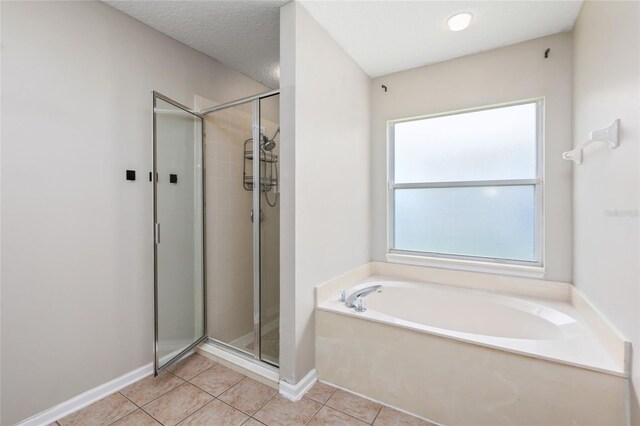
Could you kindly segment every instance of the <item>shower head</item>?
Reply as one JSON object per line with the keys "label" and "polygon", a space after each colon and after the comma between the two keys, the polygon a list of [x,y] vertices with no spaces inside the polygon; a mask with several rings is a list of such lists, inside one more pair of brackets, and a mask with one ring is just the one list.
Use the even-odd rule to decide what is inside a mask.
{"label": "shower head", "polygon": [[267,136],[263,135],[262,136],[262,144],[261,142],[262,148],[266,151],[272,151],[275,147],[276,145],[275,138],[280,131],[279,127],[271,139],[267,138]]}
{"label": "shower head", "polygon": [[271,151],[275,148],[276,144],[274,140],[270,139],[263,135],[262,137],[261,148],[266,151]]}

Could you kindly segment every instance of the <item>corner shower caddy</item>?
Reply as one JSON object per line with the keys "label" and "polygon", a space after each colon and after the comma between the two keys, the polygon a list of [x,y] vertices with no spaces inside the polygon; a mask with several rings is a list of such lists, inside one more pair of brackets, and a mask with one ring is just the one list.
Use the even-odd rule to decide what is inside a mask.
{"label": "corner shower caddy", "polygon": [[[261,147],[259,148],[260,174],[259,183],[261,191],[268,192],[275,188],[277,191],[278,177],[277,164],[279,160],[279,155],[266,151]],[[245,190],[252,191],[254,186],[253,179],[253,175],[247,172],[252,170],[252,163],[254,156],[252,139],[247,139],[244,143],[243,168],[243,186]]]}

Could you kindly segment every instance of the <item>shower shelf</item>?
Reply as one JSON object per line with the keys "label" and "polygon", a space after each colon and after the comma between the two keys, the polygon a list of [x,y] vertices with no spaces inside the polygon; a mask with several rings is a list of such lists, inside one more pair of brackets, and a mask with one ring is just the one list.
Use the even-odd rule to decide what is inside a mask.
{"label": "shower shelf", "polygon": [[[260,154],[260,160],[261,162],[270,163],[277,163],[278,161],[278,155],[270,153],[266,153],[262,152]],[[245,155],[244,156],[245,160],[253,160],[253,152],[251,151],[245,151]]]}
{"label": "shower shelf", "polygon": [[[269,179],[262,177],[260,180],[260,185],[263,191],[270,191],[273,186],[274,188],[277,184],[277,179],[273,178]],[[253,190],[253,176],[249,175],[245,175],[243,178],[243,185],[245,189],[249,190]]]}
{"label": "shower shelf", "polygon": [[[268,192],[274,189],[277,191],[278,183],[278,171],[277,171],[279,156],[270,151],[264,150],[261,146],[259,150],[260,172],[259,184],[262,192]],[[252,149],[251,139],[247,139],[244,144],[243,161],[243,188],[248,191],[252,191],[254,187],[253,176],[252,172],[253,168],[254,153]]]}

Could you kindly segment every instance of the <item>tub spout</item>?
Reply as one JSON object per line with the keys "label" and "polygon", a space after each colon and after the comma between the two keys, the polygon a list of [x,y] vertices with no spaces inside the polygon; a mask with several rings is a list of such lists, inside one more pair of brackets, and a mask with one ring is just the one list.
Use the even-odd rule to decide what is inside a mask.
{"label": "tub spout", "polygon": [[381,292],[384,286],[380,285],[373,285],[371,286],[365,287],[354,291],[352,294],[347,297],[346,296],[345,305],[350,308],[354,307],[354,302],[359,298],[363,298],[369,294],[376,292]]}

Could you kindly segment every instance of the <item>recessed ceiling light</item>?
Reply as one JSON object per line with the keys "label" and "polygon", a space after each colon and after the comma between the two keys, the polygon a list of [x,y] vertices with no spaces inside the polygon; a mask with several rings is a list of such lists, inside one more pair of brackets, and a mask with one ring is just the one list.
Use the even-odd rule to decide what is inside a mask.
{"label": "recessed ceiling light", "polygon": [[458,13],[450,17],[447,21],[447,25],[451,31],[461,31],[465,29],[469,26],[473,16],[472,14],[467,12]]}

